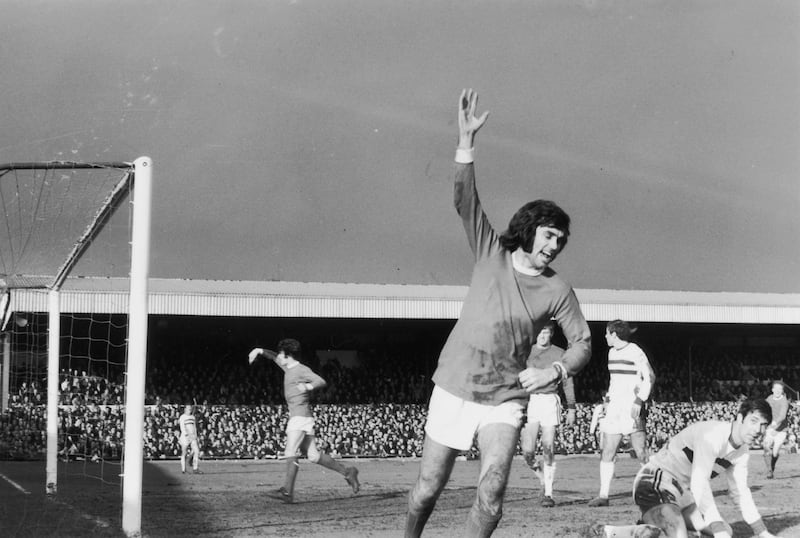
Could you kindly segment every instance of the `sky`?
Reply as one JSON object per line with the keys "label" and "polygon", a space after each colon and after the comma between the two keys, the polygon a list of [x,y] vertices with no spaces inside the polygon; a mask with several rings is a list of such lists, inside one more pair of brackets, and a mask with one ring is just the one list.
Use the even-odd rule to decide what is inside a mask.
{"label": "sky", "polygon": [[[540,197],[557,201],[573,218],[571,241],[553,267],[576,288],[800,293],[800,3],[776,0],[628,1],[511,0],[481,1],[295,0],[291,1],[1,0],[0,162],[66,160],[127,162],[145,154],[154,160],[151,275],[158,278],[467,285],[473,260],[451,198],[457,103],[462,87],[475,88],[490,119],[475,141],[478,189],[489,219],[500,232],[523,203]],[[81,274],[104,274],[107,264],[95,258],[75,269]]]}

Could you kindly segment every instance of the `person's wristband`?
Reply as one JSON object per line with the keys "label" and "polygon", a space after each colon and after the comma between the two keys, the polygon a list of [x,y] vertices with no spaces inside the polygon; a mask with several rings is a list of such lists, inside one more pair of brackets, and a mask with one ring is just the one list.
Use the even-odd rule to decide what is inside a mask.
{"label": "person's wristband", "polygon": [[306,390],[310,392],[314,390],[314,388],[313,384],[309,383],[305,383]]}
{"label": "person's wristband", "polygon": [[461,164],[470,164],[474,162],[474,147],[470,148],[457,148],[455,156],[455,162]]}

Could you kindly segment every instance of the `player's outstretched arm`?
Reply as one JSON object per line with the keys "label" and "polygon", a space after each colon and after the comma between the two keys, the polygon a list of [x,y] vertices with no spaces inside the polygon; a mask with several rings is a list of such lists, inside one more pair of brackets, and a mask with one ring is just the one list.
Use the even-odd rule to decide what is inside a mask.
{"label": "player's outstretched arm", "polygon": [[273,361],[277,356],[275,352],[267,349],[261,348],[254,348],[249,352],[248,356],[249,364],[253,364],[259,357],[263,356]]}
{"label": "player's outstretched arm", "polygon": [[458,119],[459,133],[458,149],[468,150],[474,148],[474,138],[476,134],[485,123],[490,112],[486,111],[477,118],[475,114],[477,107],[478,93],[471,89],[463,89],[459,99]]}

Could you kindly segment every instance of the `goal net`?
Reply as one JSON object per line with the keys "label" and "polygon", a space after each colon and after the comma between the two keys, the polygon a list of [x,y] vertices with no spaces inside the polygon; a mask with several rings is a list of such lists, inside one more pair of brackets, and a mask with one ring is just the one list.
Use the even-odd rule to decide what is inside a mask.
{"label": "goal net", "polygon": [[0,309],[2,364],[0,386],[0,458],[45,459],[47,494],[57,494],[59,481],[67,487],[71,476],[93,477],[117,487],[122,476],[123,529],[131,535],[140,532],[142,451],[147,328],[147,281],[149,261],[150,211],[152,162],[145,156],[131,163],[15,163],[0,165]]}

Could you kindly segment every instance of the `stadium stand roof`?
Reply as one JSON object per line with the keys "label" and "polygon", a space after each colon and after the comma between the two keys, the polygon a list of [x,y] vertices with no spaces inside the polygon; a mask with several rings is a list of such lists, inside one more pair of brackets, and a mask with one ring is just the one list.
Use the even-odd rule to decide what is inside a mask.
{"label": "stadium stand roof", "polygon": [[[154,278],[149,283],[149,308],[151,314],[199,316],[347,318],[426,319],[457,319],[466,290],[466,286],[431,286],[289,282],[175,280]],[[605,321],[617,318],[646,322],[792,324],[800,324],[800,294],[711,293],[707,292],[631,291],[592,289],[576,289],[577,293],[588,321]],[[61,307],[63,312],[88,312],[127,313],[127,279],[73,278],[67,280],[62,292]],[[45,311],[47,307],[47,290],[34,287],[39,280],[30,278],[19,282],[29,287],[12,289],[9,310],[25,312]]]}

